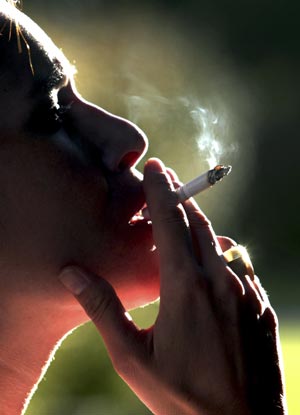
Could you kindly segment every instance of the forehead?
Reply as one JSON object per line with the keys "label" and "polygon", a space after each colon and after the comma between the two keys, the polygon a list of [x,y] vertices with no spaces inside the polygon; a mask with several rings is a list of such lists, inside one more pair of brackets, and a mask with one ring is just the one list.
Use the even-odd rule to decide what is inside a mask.
{"label": "forehead", "polygon": [[[45,86],[49,88],[53,87],[63,81],[67,77],[73,76],[73,68],[61,50],[57,47],[46,33],[34,22],[27,16],[14,8],[7,6],[4,11],[7,23],[3,35],[0,39],[5,48],[9,50],[9,58],[7,61],[7,68],[8,75],[13,81],[17,85],[23,89],[41,88]],[[1,0],[0,0],[1,12],[3,11]]]}

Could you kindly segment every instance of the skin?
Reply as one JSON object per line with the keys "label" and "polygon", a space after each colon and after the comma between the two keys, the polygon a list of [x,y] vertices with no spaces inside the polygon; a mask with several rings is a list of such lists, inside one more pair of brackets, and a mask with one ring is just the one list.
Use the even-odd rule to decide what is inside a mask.
{"label": "skin", "polygon": [[[13,43],[6,43],[5,54],[10,69],[1,68],[0,87],[1,91],[0,112],[1,116],[0,159],[2,170],[0,181],[1,196],[0,215],[1,231],[0,328],[0,405],[6,415],[21,413],[25,398],[41,374],[41,369],[55,345],[69,330],[91,317],[103,337],[116,370],[146,405],[156,414],[259,414],[254,402],[260,402],[261,413],[283,414],[283,390],[276,318],[258,281],[252,281],[244,275],[244,269],[233,272],[219,256],[223,249],[227,249],[234,243],[226,238],[217,239],[209,222],[193,201],[186,202],[183,210],[178,206],[172,189],[178,185],[176,176],[158,160],[151,160],[146,164],[144,184],[134,167],[146,151],[147,139],[138,127],[87,102],[77,92],[68,61],[44,33],[25,15],[8,8],[7,12],[16,14],[25,39],[30,47],[33,73],[26,53],[19,54]],[[148,330],[140,330],[126,318],[124,311],[156,299],[160,295],[161,299],[159,316],[154,326]],[[127,222],[146,202],[149,207],[154,226],[145,223],[131,226]],[[49,78],[53,72],[64,77],[60,84],[46,89],[41,81]],[[60,124],[55,122],[54,106],[68,106]],[[8,36],[7,28],[0,40],[2,51]],[[270,383],[270,393],[261,394],[262,386]],[[266,338],[265,333],[271,333],[271,347]],[[189,360],[184,358],[188,349]],[[155,241],[156,251],[151,249]]]}
{"label": "skin", "polygon": [[192,199],[184,203],[184,210],[177,205],[177,199],[172,189],[179,184],[173,172],[165,168],[161,161],[152,158],[146,163],[144,183],[147,201],[153,223],[154,238],[159,254],[161,282],[160,291],[160,309],[155,325],[143,331],[126,319],[125,310],[111,286],[94,275],[77,268],[66,268],[61,276],[62,281],[84,308],[102,335],[116,370],[154,414],[215,415],[286,414],[277,319],[257,276],[251,278],[245,274],[247,268],[239,259],[232,264],[235,272],[227,266],[220,253],[235,244],[228,238],[217,238],[209,221]]}
{"label": "skin", "polygon": [[[138,127],[84,100],[77,91],[72,75],[72,68],[66,59],[45,34],[23,14],[19,14],[31,52],[34,76],[31,71],[26,51],[20,55],[11,45],[14,70],[5,73],[2,82],[1,110],[4,114],[1,137],[1,161],[4,173],[1,178],[2,199],[1,212],[3,228],[2,240],[6,250],[5,257],[13,261],[18,256],[23,266],[36,264],[37,258],[45,258],[58,269],[65,264],[77,262],[105,276],[114,286],[128,309],[155,299],[158,295],[158,278],[156,254],[151,252],[153,242],[151,226],[129,226],[128,221],[143,205],[145,201],[141,180],[142,176],[133,168],[147,149],[147,138]],[[60,85],[46,91],[40,85],[55,71],[64,77]],[[62,123],[55,123],[51,114],[51,106],[71,106],[64,115]],[[7,110],[6,93],[12,102],[22,103],[16,112]],[[6,84],[12,85],[15,79],[21,80],[6,91]],[[25,28],[30,28],[31,34],[26,34]],[[43,44],[37,45],[36,39],[42,40]],[[148,269],[143,269],[146,260]]]}
{"label": "skin", "polygon": [[[23,42],[23,53],[18,53],[15,36],[8,43],[8,25],[0,39],[1,54],[8,60],[7,69],[1,60],[0,93],[0,161],[1,165],[0,246],[1,275],[0,282],[1,309],[0,324],[1,329],[0,342],[0,405],[7,415],[20,413],[26,396],[38,379],[45,362],[56,343],[70,330],[88,319],[86,314],[62,286],[57,277],[62,267],[68,264],[78,264],[110,281],[128,309],[153,301],[159,294],[159,277],[156,253],[151,250],[153,245],[152,228],[146,224],[134,227],[128,225],[129,219],[143,206],[145,199],[140,174],[133,168],[147,149],[147,137],[136,126],[85,101],[77,92],[72,75],[73,70],[67,60],[41,29],[23,14],[7,7],[6,11],[16,14],[23,34],[29,44],[34,75],[29,64],[29,57]],[[61,124],[55,122],[52,107],[56,105],[71,105]],[[54,72],[65,77],[60,84],[47,90],[44,85]]]}

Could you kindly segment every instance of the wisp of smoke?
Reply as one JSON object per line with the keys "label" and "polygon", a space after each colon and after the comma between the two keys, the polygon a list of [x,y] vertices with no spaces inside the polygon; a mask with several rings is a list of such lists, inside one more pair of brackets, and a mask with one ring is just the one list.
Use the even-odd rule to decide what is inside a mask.
{"label": "wisp of smoke", "polygon": [[218,102],[219,109],[218,114],[214,110],[206,108],[200,105],[198,100],[193,97],[185,96],[180,96],[169,98],[162,95],[158,88],[138,79],[131,79],[136,87],[129,91],[133,93],[124,96],[125,103],[127,108],[128,118],[134,122],[138,123],[150,117],[154,123],[160,124],[164,123],[171,122],[173,113],[175,120],[178,115],[185,120],[181,123],[180,127],[184,129],[186,125],[189,125],[189,132],[183,131],[183,134],[194,134],[196,143],[202,158],[207,161],[209,168],[213,168],[218,164],[222,163],[221,157],[237,151],[238,145],[232,142],[232,137],[228,137],[228,116],[225,110],[220,111],[220,102]]}
{"label": "wisp of smoke", "polygon": [[215,115],[212,111],[198,106],[189,112],[195,124],[195,126],[198,131],[196,138],[197,145],[202,154],[205,154],[205,158],[208,163],[209,167],[212,168],[220,163],[220,159],[224,152],[224,146],[222,143],[217,130],[220,124],[220,116]]}

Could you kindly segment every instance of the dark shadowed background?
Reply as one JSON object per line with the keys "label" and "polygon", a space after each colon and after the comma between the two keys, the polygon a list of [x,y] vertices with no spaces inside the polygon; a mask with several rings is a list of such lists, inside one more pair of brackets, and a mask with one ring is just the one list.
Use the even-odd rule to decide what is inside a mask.
{"label": "dark shadowed background", "polygon": [[[300,5],[299,1],[267,0],[198,1],[184,0],[137,1],[65,0],[24,0],[23,10],[44,28],[77,67],[77,86],[83,96],[108,110],[130,119],[144,129],[150,140],[149,156],[158,156],[177,171],[184,182],[218,162],[233,164],[233,171],[229,178],[217,187],[198,197],[199,204],[212,220],[218,233],[228,235],[248,247],[258,273],[280,317],[287,381],[290,415],[300,414],[300,404],[297,394],[300,367],[299,240],[300,228],[299,213],[299,133],[300,121],[299,112],[300,34],[299,25]],[[27,415],[84,415],[145,414],[149,413],[114,373],[99,338],[90,324],[78,329],[65,341],[31,405]],[[134,319],[143,327],[154,322],[158,304],[133,312]]]}

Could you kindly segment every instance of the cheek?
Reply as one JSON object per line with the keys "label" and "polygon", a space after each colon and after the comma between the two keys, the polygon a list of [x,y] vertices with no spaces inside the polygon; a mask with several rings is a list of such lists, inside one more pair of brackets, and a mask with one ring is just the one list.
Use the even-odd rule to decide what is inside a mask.
{"label": "cheek", "polygon": [[99,171],[95,172],[83,167],[71,165],[65,158],[50,149],[46,152],[35,149],[31,152],[19,151],[18,156],[12,161],[10,169],[6,171],[6,213],[6,223],[11,247],[15,254],[33,260],[33,258],[49,258],[49,261],[63,261],[68,259],[72,253],[80,255],[81,247],[97,227],[102,227],[99,219],[106,205],[107,186],[104,179]]}
{"label": "cheek", "polygon": [[[49,240],[52,244],[54,249],[58,249],[61,255],[67,256],[72,254],[76,255],[80,258],[85,250],[85,248],[98,242],[97,238],[101,235],[105,226],[103,222],[102,217],[107,205],[107,187],[105,181],[98,172],[98,175],[88,171],[61,175],[49,188],[48,202],[42,206],[44,220],[50,236]],[[43,238],[47,237],[43,231]]]}

